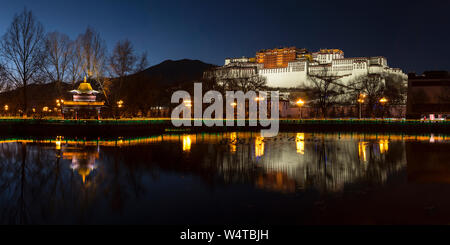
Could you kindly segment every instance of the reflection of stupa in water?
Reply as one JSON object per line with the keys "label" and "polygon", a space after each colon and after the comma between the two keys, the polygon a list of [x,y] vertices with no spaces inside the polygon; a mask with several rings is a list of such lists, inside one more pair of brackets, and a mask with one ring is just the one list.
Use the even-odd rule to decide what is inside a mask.
{"label": "reflection of stupa in water", "polygon": [[63,159],[71,160],[70,168],[78,173],[82,178],[83,183],[86,183],[86,177],[89,176],[96,167],[95,161],[98,159],[99,155],[98,151],[90,151],[83,147],[68,147],[64,148],[63,155]]}

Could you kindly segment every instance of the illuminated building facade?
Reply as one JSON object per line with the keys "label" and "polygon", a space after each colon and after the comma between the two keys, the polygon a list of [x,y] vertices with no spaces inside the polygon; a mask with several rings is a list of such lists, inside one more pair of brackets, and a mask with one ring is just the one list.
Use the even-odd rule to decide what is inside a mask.
{"label": "illuminated building facade", "polygon": [[224,66],[215,69],[216,75],[220,78],[225,72],[228,76],[238,78],[245,71],[250,71],[257,75],[265,78],[267,82],[267,86],[275,88],[293,88],[310,83],[309,75],[314,74],[325,74],[342,77],[338,81],[344,85],[348,85],[348,83],[358,77],[370,74],[388,75],[391,74],[400,76],[406,81],[407,75],[397,68],[390,68],[387,64],[387,59],[381,56],[371,57],[363,57],[345,58],[343,50],[337,49],[321,49],[316,52],[310,52],[305,49],[300,49],[293,47],[283,48],[258,51],[255,58],[226,58]]}
{"label": "illuminated building facade", "polygon": [[87,82],[85,76],[84,82],[80,83],[78,89],[70,91],[73,95],[73,101],[65,101],[62,106],[62,112],[64,118],[71,117],[75,119],[97,117],[95,118],[100,119],[100,110],[104,105],[104,101],[96,101],[96,96],[99,92],[92,89],[91,85]]}
{"label": "illuminated building facade", "polygon": [[278,68],[286,68],[289,62],[296,60],[298,58],[302,57],[302,55],[307,54],[307,49],[298,49],[294,47],[290,47],[288,48],[279,48],[266,50],[262,50],[256,53],[256,62],[259,64],[263,64],[263,69]]}

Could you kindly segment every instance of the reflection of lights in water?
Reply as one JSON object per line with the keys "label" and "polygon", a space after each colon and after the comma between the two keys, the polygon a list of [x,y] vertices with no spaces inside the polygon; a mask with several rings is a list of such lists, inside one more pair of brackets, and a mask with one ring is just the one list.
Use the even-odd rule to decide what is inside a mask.
{"label": "reflection of lights in water", "polygon": [[230,152],[234,153],[235,152],[236,152],[237,136],[237,134],[238,133],[234,132],[230,134]]}
{"label": "reflection of lights in water", "polygon": [[297,133],[296,136],[296,145],[297,153],[302,154],[300,155],[304,155],[304,133]]}
{"label": "reflection of lights in water", "polygon": [[[225,134],[191,134],[188,141],[187,134],[166,134],[162,136],[142,138],[122,138],[110,140],[74,140],[68,137],[61,138],[62,157],[72,160],[74,154],[80,154],[76,157],[81,160],[71,166],[78,183],[80,179],[85,182],[83,186],[91,184],[97,179],[96,172],[101,173],[102,169],[91,165],[87,165],[87,161],[82,159],[88,156],[81,156],[88,153],[79,153],[85,148],[78,148],[82,146],[92,150],[91,154],[98,154],[98,145],[108,147],[141,145],[146,144],[158,144],[162,142],[171,142],[171,146],[180,146],[182,140],[186,137],[186,142],[214,145],[223,144],[231,148],[229,140],[238,139],[240,147],[238,156],[244,156],[223,159],[223,164],[218,171],[229,181],[236,181],[236,174],[237,170],[245,176],[247,171],[254,171],[254,164],[248,164],[249,157],[260,156],[264,155],[264,158],[257,158],[258,164],[258,170],[255,174],[255,181],[259,187],[272,190],[286,192],[294,191],[300,187],[305,188],[316,188],[329,191],[341,191],[345,184],[366,179],[383,183],[390,174],[404,168],[406,164],[405,157],[399,149],[403,149],[399,142],[408,141],[430,141],[430,134],[421,136],[402,135],[364,135],[343,133],[339,134],[315,134],[287,133],[283,135],[283,140],[275,140],[262,138],[256,139],[255,133],[245,132],[231,133]],[[321,151],[314,151],[312,147],[316,141],[322,141],[332,152],[327,152],[328,162],[333,162],[326,167],[322,165]],[[0,143],[17,142],[28,143],[51,143],[54,150],[55,138],[46,139],[4,139]],[[293,140],[303,142],[306,152],[306,143],[311,147],[311,151],[299,158],[298,148],[294,151]],[[371,160],[368,150],[372,150],[372,145],[377,151],[380,144],[384,144],[375,155],[373,164],[376,168],[368,168],[366,163],[362,164],[363,160],[367,161]],[[375,159],[382,151],[386,152],[388,148],[388,142],[391,154],[399,159],[387,162],[385,158]],[[440,135],[433,135],[434,139],[450,142],[450,138],[444,138]],[[379,165],[378,160],[387,164]],[[306,142],[305,138],[314,139]],[[254,140],[256,140],[255,148],[253,149]],[[242,148],[241,143],[245,144]]]}
{"label": "reflection of lights in water", "polygon": [[296,184],[295,180],[290,178],[289,177],[286,173],[278,171],[274,171],[276,172],[268,172],[263,174],[259,174],[259,175],[256,181],[256,185],[258,188],[275,191],[279,191],[285,193],[291,192],[295,192]]}
{"label": "reflection of lights in water", "polygon": [[184,135],[183,138],[183,151],[185,151],[189,152],[191,148],[191,139],[189,135]]}
{"label": "reflection of lights in water", "polygon": [[86,177],[90,175],[90,174],[95,168],[95,159],[98,158],[98,153],[80,152],[64,152],[63,155],[64,158],[71,158],[72,160],[72,164],[71,162],[70,168],[74,171],[76,170],[78,173],[82,178],[83,183],[87,182],[86,181]]}
{"label": "reflection of lights in water", "polygon": [[388,148],[389,140],[385,139],[386,140],[380,140],[379,143],[380,150],[380,154],[383,154],[388,152]]}
{"label": "reflection of lights in water", "polygon": [[435,141],[434,134],[431,134],[429,141],[430,143],[434,143]]}
{"label": "reflection of lights in water", "polygon": [[258,136],[257,138],[256,136],[255,143],[255,155],[256,157],[260,157],[264,155],[264,137]]}
{"label": "reflection of lights in water", "polygon": [[358,142],[358,148],[359,158],[363,160],[365,162],[367,161],[366,150],[368,143],[368,142],[367,142],[362,141]]}
{"label": "reflection of lights in water", "polygon": [[82,176],[82,180],[84,184],[85,183],[86,175],[87,177],[94,168],[93,166],[82,166],[84,167],[79,167],[77,173],[78,171],[78,174]]}
{"label": "reflection of lights in water", "polygon": [[60,150],[61,148],[61,146],[62,136],[57,136],[55,143],[56,149],[56,150]]}
{"label": "reflection of lights in water", "polygon": [[[83,140],[82,143],[87,146],[127,146],[151,144],[163,142],[180,142],[180,135],[176,134],[165,134],[162,136],[160,135],[148,137],[130,138],[123,139],[122,137],[116,140]],[[389,141],[425,141],[429,142],[430,138],[430,135],[426,136],[414,135],[389,135]],[[49,143],[49,141],[54,142],[54,139],[32,139],[26,138],[22,139],[14,138],[9,138],[0,140],[0,144],[7,143],[24,143],[22,144],[31,143]],[[223,139],[215,134],[204,134],[201,140],[211,143],[219,142]],[[360,138],[360,136],[348,133],[339,133],[340,140],[353,140],[356,138]],[[433,140],[440,142],[450,142],[450,137],[446,137],[441,135],[433,135]],[[65,138],[60,142],[69,145],[76,144],[80,144],[80,140]],[[381,136],[374,134],[364,134],[364,140],[379,140]],[[337,135],[335,134],[326,134],[324,139],[330,139],[334,140]],[[243,139],[247,137],[251,137],[249,133],[239,133],[240,137]],[[191,137],[195,144],[196,140],[196,135],[194,133]],[[387,138],[387,136],[382,136],[383,138]]]}

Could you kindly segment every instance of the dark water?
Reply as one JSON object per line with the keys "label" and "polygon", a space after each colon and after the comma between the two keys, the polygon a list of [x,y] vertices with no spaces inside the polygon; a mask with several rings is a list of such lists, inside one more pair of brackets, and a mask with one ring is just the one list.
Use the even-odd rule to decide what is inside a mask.
{"label": "dark water", "polygon": [[93,139],[72,139],[61,137],[50,139],[25,139],[3,138],[0,145],[0,222],[6,224],[366,224],[450,224],[450,138],[441,135],[407,136],[402,135],[282,133],[276,138],[261,138],[258,133],[219,133],[221,134],[166,135],[143,138]]}

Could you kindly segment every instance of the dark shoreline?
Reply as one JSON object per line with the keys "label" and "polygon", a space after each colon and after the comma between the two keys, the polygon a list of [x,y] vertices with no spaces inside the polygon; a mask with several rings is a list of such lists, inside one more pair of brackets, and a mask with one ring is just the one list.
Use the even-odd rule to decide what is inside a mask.
{"label": "dark shoreline", "polygon": [[[93,120],[42,120],[18,119],[6,120],[4,119],[0,121],[0,135],[5,136],[76,136],[99,137],[130,136],[142,136],[166,133],[188,133],[211,132],[255,131],[260,131],[264,127],[236,126],[219,126],[209,127],[205,126],[199,127],[174,127],[169,119],[159,120],[107,120],[101,121]],[[300,120],[280,119],[279,132],[353,132],[415,134],[427,134],[431,133],[442,134],[450,134],[450,122],[446,121],[436,122],[427,122],[404,120],[313,120]]]}

